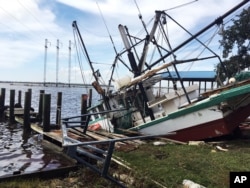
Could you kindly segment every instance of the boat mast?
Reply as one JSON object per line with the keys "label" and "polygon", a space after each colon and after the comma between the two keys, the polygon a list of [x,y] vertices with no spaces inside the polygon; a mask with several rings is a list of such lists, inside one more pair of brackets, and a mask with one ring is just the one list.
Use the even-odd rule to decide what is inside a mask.
{"label": "boat mast", "polygon": [[76,21],[73,21],[72,26],[74,28],[75,28],[79,37],[83,47],[85,53],[89,64],[92,71],[92,73],[94,77],[96,82],[98,82],[98,78],[96,74],[95,73],[94,68],[91,61],[85,45],[81,35]]}
{"label": "boat mast", "polygon": [[163,60],[187,44],[198,37],[200,35],[215,25],[218,25],[222,23],[224,18],[225,18],[238,9],[250,1],[250,0],[243,0],[242,2],[227,12],[205,27],[195,34],[178,46],[172,50],[162,57],[160,58],[152,64],[150,65],[148,69],[156,65]]}
{"label": "boat mast", "polygon": [[[134,73],[134,77],[136,77],[140,75],[140,71],[136,63],[134,55],[132,51],[131,52],[131,47],[127,37],[126,38],[125,27],[120,24],[118,27],[124,44],[128,54],[128,58],[132,69]],[[148,99],[145,91],[143,86],[141,82],[139,82],[138,85],[143,97],[144,102],[145,106],[145,109],[148,113],[152,121],[153,120],[155,119],[154,115],[152,111],[147,105]]]}
{"label": "boat mast", "polygon": [[149,35],[146,36],[144,45],[142,55],[139,62],[138,67],[138,68],[141,74],[142,70],[143,71],[145,63],[145,58],[146,58],[149,46],[150,43],[154,37],[154,35],[156,31],[161,15],[162,12],[160,11],[156,11],[156,14],[154,24],[151,31]]}
{"label": "boat mast", "polygon": [[92,85],[96,90],[102,97],[104,101],[105,105],[108,110],[112,109],[111,108],[108,101],[107,97],[105,96],[105,92],[101,87],[99,83],[97,75],[92,64],[92,61],[91,61],[89,56],[88,53],[87,49],[85,45],[81,35],[76,21],[73,21],[72,26],[74,28],[75,28],[79,37],[84,50],[86,56],[89,64],[92,71],[93,77],[94,75],[95,80],[92,84]]}
{"label": "boat mast", "polygon": [[101,10],[99,6],[98,2],[96,2],[98,9],[102,18],[104,24],[109,35],[109,37],[111,41],[112,45],[116,55],[115,59],[112,65],[112,69],[110,78],[108,82],[107,94],[109,94],[110,86],[111,88],[111,83],[115,69],[115,67],[117,63],[118,59],[119,60],[130,70],[130,69],[120,58],[119,59],[120,55],[117,51],[115,46],[111,35],[105,20]]}

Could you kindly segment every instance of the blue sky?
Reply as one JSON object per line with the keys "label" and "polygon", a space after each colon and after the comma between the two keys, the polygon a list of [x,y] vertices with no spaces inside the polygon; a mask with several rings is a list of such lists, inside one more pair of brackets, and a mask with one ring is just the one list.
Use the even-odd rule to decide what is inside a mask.
{"label": "blue sky", "polygon": [[[110,39],[101,15],[100,10],[118,51],[122,50],[123,46],[118,29],[118,24],[127,25],[131,33],[135,33],[141,30],[142,26],[138,16],[138,10],[134,0],[7,0],[0,0],[0,81],[33,81],[44,82],[45,39],[48,39],[47,57],[46,64],[46,82],[56,82],[56,63],[58,59],[58,82],[69,82],[69,41],[72,41],[71,60],[71,75],[70,79],[71,83],[83,83],[75,50],[74,38],[72,26],[72,22],[76,20],[89,52],[90,57],[93,62],[99,62],[95,66],[102,71],[105,76],[109,74],[115,55]],[[188,5],[168,11],[168,13],[190,31],[194,33],[211,22],[224,13],[236,5],[240,1],[234,0],[199,0]],[[165,10],[193,1],[187,0],[172,1],[168,0],[136,0],[138,6],[145,22],[153,18],[155,10]],[[176,26],[169,25],[169,34],[172,34],[172,41],[177,44],[186,38],[178,32]],[[87,62],[83,60],[86,81],[90,82],[92,78]],[[213,69],[214,64],[199,67],[199,70],[209,70]],[[57,50],[57,38],[59,41],[59,53]],[[57,59],[57,51],[59,55]]]}

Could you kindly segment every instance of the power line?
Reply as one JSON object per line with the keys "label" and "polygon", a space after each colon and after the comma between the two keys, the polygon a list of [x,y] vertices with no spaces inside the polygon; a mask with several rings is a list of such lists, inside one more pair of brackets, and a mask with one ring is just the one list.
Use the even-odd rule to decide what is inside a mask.
{"label": "power line", "polygon": [[34,20],[47,30],[50,34],[51,35],[56,38],[58,37],[56,36],[51,32],[50,32],[48,28],[42,24],[39,20],[32,12],[33,11],[31,11],[18,0],[17,0],[20,5],[34,18]]}
{"label": "power line", "polygon": [[6,14],[10,16],[20,24],[26,28],[32,35],[36,36],[33,32],[33,30],[26,25],[22,23],[22,22],[9,12],[2,7],[0,5],[0,9],[2,9]]}

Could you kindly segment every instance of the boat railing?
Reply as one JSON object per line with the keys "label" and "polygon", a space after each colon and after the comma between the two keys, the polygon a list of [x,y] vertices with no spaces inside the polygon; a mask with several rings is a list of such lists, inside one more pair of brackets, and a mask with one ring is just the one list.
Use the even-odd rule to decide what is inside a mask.
{"label": "boat railing", "polygon": [[67,128],[75,128],[79,127],[83,129],[83,132],[85,135],[88,128],[89,122],[91,118],[91,116],[96,115],[102,114],[100,115],[102,115],[110,113],[120,111],[124,111],[129,109],[123,108],[121,109],[109,110],[105,111],[90,113],[80,115],[76,116],[69,117],[65,118],[62,118],[62,124],[65,124]]}

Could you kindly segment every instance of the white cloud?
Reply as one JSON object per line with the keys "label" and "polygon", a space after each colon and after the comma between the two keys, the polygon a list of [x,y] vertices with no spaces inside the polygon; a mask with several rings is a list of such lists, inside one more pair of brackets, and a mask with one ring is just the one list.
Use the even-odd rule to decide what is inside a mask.
{"label": "white cloud", "polygon": [[[132,34],[138,33],[142,28],[142,24],[138,17],[138,10],[133,0],[106,0],[100,1],[86,0],[82,1],[76,0],[7,0],[9,1],[0,0],[0,80],[4,80],[43,81],[43,73],[45,49],[45,38],[48,38],[49,42],[47,52],[47,57],[48,81],[55,81],[56,59],[56,40],[60,38],[60,50],[59,81],[63,81],[67,82],[68,78],[67,74],[68,64],[68,41],[72,40],[72,67],[78,65],[73,62],[75,55],[73,51],[74,45],[71,22],[76,19],[90,55],[91,61],[112,64],[115,54],[106,29],[96,2],[97,1],[118,51],[122,50],[123,44],[118,29],[118,24],[127,25]],[[237,4],[238,2],[234,0],[199,0],[194,3],[187,5],[183,7],[167,11],[170,15],[192,32],[197,31]],[[146,24],[154,15],[154,10],[165,10],[190,2],[189,0],[172,1],[160,0],[136,0]],[[169,23],[169,28],[168,32],[171,42],[178,44],[187,37],[182,35],[176,25]],[[80,75],[78,71],[72,69],[72,77],[81,82]],[[98,69],[109,71],[111,66],[109,65],[96,65]],[[85,65],[87,60],[84,60]]]}

